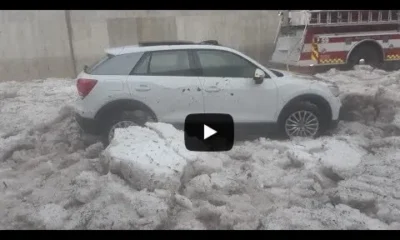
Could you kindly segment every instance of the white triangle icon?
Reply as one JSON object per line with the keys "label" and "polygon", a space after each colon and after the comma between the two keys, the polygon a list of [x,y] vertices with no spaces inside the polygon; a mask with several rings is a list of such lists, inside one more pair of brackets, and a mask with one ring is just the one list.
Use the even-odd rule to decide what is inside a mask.
{"label": "white triangle icon", "polygon": [[204,140],[217,133],[218,132],[213,129],[204,124]]}

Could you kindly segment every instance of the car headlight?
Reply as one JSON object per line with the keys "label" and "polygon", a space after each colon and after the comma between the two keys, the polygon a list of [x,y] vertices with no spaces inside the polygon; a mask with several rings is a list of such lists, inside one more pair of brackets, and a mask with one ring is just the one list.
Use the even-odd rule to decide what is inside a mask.
{"label": "car headlight", "polygon": [[336,85],[329,85],[329,88],[332,94],[336,97],[338,97],[340,95],[340,91],[338,86]]}

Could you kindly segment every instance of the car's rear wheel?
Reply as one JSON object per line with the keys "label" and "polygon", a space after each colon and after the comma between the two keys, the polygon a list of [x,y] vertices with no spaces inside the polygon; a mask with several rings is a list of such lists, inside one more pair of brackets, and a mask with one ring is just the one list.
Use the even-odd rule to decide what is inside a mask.
{"label": "car's rear wheel", "polygon": [[122,120],[117,122],[112,126],[108,132],[107,141],[110,142],[114,137],[114,135],[115,129],[120,128],[126,128],[132,126],[137,126],[137,123],[133,122],[135,121],[127,120]]}
{"label": "car's rear wheel", "polygon": [[321,115],[318,107],[313,104],[306,102],[301,102],[293,105],[288,108],[285,112],[280,124],[281,131],[286,137],[290,138],[297,137],[301,137],[314,138],[319,136],[321,132],[323,124]]}
{"label": "car's rear wheel", "polygon": [[155,122],[155,118],[145,111],[139,110],[124,110],[116,112],[110,115],[110,117],[104,121],[103,142],[106,146],[111,142],[114,137],[115,130],[118,128],[126,128],[132,126],[144,126],[148,122]]}

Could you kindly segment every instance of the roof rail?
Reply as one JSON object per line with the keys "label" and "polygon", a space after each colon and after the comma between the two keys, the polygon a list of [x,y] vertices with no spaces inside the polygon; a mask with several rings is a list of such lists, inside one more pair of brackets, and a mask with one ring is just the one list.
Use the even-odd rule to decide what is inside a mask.
{"label": "roof rail", "polygon": [[201,42],[200,43],[200,44],[211,45],[220,45],[218,41],[216,40],[206,40]]}
{"label": "roof rail", "polygon": [[180,45],[195,44],[194,42],[190,41],[159,41],[157,42],[139,42],[138,46],[150,46],[167,45]]}
{"label": "roof rail", "polygon": [[190,41],[162,41],[144,42],[139,42],[138,45],[141,46],[150,46],[169,45],[191,45],[195,44],[214,45],[220,45],[218,41],[216,40],[207,40],[197,43]]}

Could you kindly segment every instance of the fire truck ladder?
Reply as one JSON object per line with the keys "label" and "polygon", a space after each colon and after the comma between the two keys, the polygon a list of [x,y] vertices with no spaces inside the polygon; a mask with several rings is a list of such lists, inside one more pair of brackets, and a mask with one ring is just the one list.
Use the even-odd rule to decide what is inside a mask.
{"label": "fire truck ladder", "polygon": [[310,13],[309,25],[350,25],[369,24],[367,25],[384,24],[393,23],[400,24],[400,11],[398,10],[349,10],[312,10],[308,12]]}
{"label": "fire truck ladder", "polygon": [[[308,22],[305,26],[304,30],[303,31],[302,38],[297,41],[297,42],[292,48],[287,56],[286,63],[286,67],[287,71],[290,71],[289,67],[289,63],[288,59],[290,58],[293,53],[297,48],[298,47],[304,43],[305,38],[307,30],[308,24]],[[297,50],[301,51],[301,47],[300,49]]]}

